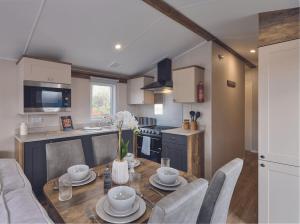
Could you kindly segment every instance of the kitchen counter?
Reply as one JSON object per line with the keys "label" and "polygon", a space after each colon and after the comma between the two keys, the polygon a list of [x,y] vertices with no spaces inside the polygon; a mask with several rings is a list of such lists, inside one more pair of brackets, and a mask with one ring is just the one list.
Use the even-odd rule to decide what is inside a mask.
{"label": "kitchen counter", "polygon": [[189,136],[197,134],[204,132],[205,129],[202,127],[200,127],[199,130],[186,130],[182,128],[178,128],[163,130],[160,132],[170,134],[180,135]]}
{"label": "kitchen counter", "polygon": [[16,140],[17,140],[21,143],[38,141],[55,139],[72,137],[88,135],[99,134],[113,132],[118,132],[117,128],[112,126],[107,126],[109,127],[104,127],[100,130],[85,130],[81,129],[68,131],[57,131],[45,132],[35,133],[31,133],[25,136],[15,135]]}

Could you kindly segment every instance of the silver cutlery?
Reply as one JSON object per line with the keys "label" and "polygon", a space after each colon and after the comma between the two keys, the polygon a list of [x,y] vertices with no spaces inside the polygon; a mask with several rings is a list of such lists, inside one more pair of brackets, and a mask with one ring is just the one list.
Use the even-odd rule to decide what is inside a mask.
{"label": "silver cutlery", "polygon": [[155,205],[152,201],[148,199],[140,192],[136,192],[138,196],[142,198],[150,208],[153,208]]}
{"label": "silver cutlery", "polygon": [[95,214],[92,209],[88,208],[86,208],[85,211],[86,216],[87,216],[92,223],[99,223],[98,219],[97,221],[97,216]]}
{"label": "silver cutlery", "polygon": [[157,190],[149,184],[145,184],[145,187],[149,189],[150,190],[151,190],[156,193],[162,197],[166,196],[165,195],[159,191]]}

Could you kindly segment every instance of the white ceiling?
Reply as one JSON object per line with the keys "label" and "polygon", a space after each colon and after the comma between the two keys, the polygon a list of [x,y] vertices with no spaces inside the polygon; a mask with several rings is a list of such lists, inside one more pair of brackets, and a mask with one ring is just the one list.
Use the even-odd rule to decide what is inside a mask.
{"label": "white ceiling", "polygon": [[[77,66],[87,67],[93,69],[105,70],[129,75],[143,72],[151,68],[161,59],[165,57],[173,57],[205,40],[160,13],[140,0],[10,0],[0,0],[0,58],[16,60],[25,54],[70,62]],[[249,54],[249,49],[257,47],[257,13],[286,8],[298,7],[299,0],[166,0],[173,6],[252,61],[256,62],[258,56]],[[115,43],[121,43],[124,47],[119,53],[114,49]],[[109,67],[113,63],[118,63],[119,67]]]}

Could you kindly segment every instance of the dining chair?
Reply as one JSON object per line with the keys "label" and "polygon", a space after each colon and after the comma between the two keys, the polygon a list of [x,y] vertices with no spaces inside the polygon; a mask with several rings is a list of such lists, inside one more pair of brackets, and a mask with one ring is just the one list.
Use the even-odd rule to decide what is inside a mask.
{"label": "dining chair", "polygon": [[152,224],[157,223],[196,223],[197,218],[208,186],[208,182],[204,179],[198,179],[180,188],[174,192],[168,195],[162,199],[157,203],[153,209],[148,223]]}
{"label": "dining chair", "polygon": [[93,150],[95,166],[98,165],[102,165],[108,163],[112,161],[117,157],[118,141],[118,137],[116,133],[112,134],[110,134],[97,136],[93,136],[92,139]]}
{"label": "dining chair", "polygon": [[46,151],[47,173],[47,180],[54,179],[52,178],[58,177],[65,173],[70,166],[78,164],[86,164],[81,140],[79,139],[75,139],[77,140],[71,140],[52,143],[50,143],[46,144]]}
{"label": "dining chair", "polygon": [[241,172],[243,164],[243,159],[236,158],[225,165],[216,171],[210,183],[203,202],[197,221],[197,224],[208,223],[226,223],[230,203],[235,186]]}

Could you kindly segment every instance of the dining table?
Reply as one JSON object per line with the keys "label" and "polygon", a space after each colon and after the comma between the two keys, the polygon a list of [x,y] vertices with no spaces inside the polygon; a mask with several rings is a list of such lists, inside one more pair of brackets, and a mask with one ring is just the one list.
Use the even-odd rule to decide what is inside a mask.
{"label": "dining table", "polygon": [[[111,169],[112,163],[92,167],[91,169],[97,174],[97,178],[92,182],[84,186],[72,187],[72,198],[66,201],[59,201],[59,192],[57,188],[57,178],[48,181],[43,187],[43,191],[47,201],[48,207],[53,215],[58,219],[58,222],[67,223],[107,223],[99,217],[98,217],[95,210],[97,202],[106,195],[104,188],[104,170],[108,165]],[[141,177],[138,181],[138,190],[139,194],[146,203],[146,211],[140,218],[134,221],[134,223],[146,223],[150,217],[152,210],[156,203],[173,191],[164,191],[151,186],[149,179],[156,171],[161,166],[158,163],[148,160],[139,157],[140,165],[134,169],[135,173],[139,173]],[[198,178],[189,173],[180,171],[179,170],[179,175],[185,178],[188,183]],[[119,185],[113,184],[112,188]],[[130,183],[126,185],[130,186]]]}

